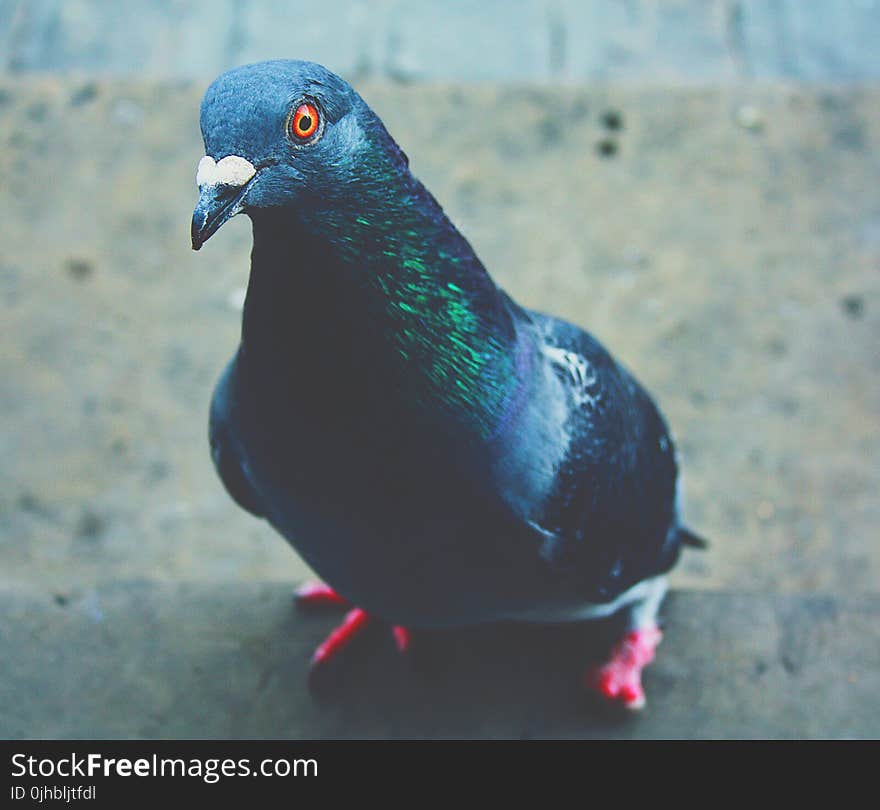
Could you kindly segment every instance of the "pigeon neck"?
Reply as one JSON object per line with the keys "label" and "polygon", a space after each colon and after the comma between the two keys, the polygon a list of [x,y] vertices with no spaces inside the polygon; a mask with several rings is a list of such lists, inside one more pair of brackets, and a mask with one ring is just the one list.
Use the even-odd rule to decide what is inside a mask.
{"label": "pigeon neck", "polygon": [[336,353],[320,362],[332,363],[341,375],[370,369],[371,387],[397,388],[403,401],[426,410],[436,408],[459,421],[465,421],[484,438],[494,435],[517,396],[518,384],[516,329],[509,306],[470,247],[426,189],[406,172],[407,181],[401,188],[369,187],[345,201],[312,206],[306,217],[288,212],[260,213],[255,216],[252,272],[243,324],[243,345],[260,341],[263,351]]}

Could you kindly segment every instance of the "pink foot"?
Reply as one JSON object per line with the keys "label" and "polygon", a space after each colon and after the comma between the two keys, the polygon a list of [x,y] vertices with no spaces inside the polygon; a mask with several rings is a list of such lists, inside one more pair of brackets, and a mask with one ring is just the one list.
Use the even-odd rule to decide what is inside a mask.
{"label": "pink foot", "polygon": [[[363,631],[371,621],[371,617],[360,608],[352,608],[346,615],[343,621],[314,652],[311,663],[313,669],[337,656],[339,652],[349,645],[351,641]],[[328,605],[349,607],[350,603],[328,586],[320,583],[308,583],[297,590],[294,597],[300,606],[324,606]],[[392,626],[391,631],[397,648],[400,653],[407,653],[411,643],[411,633],[406,627]]]}
{"label": "pink foot", "polygon": [[298,588],[295,592],[295,599],[298,605],[305,606],[318,606],[333,605],[347,607],[350,603],[346,599],[338,594],[331,588],[323,583],[313,582],[309,582]]}
{"label": "pink foot", "polygon": [[392,634],[399,653],[404,654],[408,652],[412,642],[411,632],[408,628],[401,626],[392,626]]}
{"label": "pink foot", "polygon": [[587,687],[597,692],[608,700],[618,703],[627,709],[636,710],[643,708],[645,704],[645,696],[641,681],[642,669],[653,660],[656,648],[662,639],[662,633],[656,624],[631,631],[615,645],[607,662],[588,671],[585,680]]}

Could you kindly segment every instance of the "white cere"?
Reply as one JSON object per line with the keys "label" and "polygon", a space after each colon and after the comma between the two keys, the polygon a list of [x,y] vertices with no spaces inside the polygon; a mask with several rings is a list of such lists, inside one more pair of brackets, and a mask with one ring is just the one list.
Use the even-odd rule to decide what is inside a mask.
{"label": "white cere", "polygon": [[196,177],[197,187],[223,185],[233,187],[241,187],[253,178],[256,173],[255,167],[246,159],[236,155],[228,155],[216,163],[212,157],[206,155],[199,161]]}

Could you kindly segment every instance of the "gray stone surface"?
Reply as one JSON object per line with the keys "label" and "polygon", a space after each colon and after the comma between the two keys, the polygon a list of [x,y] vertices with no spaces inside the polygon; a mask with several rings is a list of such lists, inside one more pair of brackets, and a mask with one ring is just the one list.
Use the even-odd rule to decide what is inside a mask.
{"label": "gray stone surface", "polygon": [[396,79],[515,80],[621,79],[689,83],[778,78],[812,81],[851,81],[880,77],[880,4],[875,0],[826,0],[811,3],[771,0],[465,0],[437,3],[430,0],[193,0],[134,0],[122,4],[91,0],[0,0],[0,69],[16,72],[48,71],[207,79],[237,63],[283,57],[311,58],[351,77],[379,76]]}
{"label": "gray stone surface", "polygon": [[[711,553],[687,555],[675,578],[680,587],[875,593],[880,576],[880,430],[880,273],[880,161],[880,92],[870,89],[801,91],[781,88],[677,91],[592,86],[562,91],[367,85],[362,88],[409,154],[415,167],[466,234],[499,282],[525,304],[560,314],[592,330],[649,386],[667,414],[684,455],[687,520],[713,540]],[[198,255],[188,249],[195,166],[201,154],[196,118],[201,87],[45,80],[0,81],[3,243],[0,247],[0,392],[4,409],[0,479],[0,583],[24,583],[55,592],[121,578],[292,581],[306,575],[302,564],[270,529],[241,512],[223,491],[210,464],[206,438],[207,407],[214,381],[236,345],[240,314],[232,301],[247,281],[250,229],[244,217],[229,223]],[[763,112],[763,130],[744,130],[734,119],[745,103]],[[608,133],[599,119],[612,108],[624,117],[623,131]],[[616,155],[604,159],[595,148],[604,138],[617,145]]]}
{"label": "gray stone surface", "polygon": [[[0,77],[0,316],[4,338],[0,346],[0,646],[0,736],[294,736],[878,737],[878,611],[880,492],[880,197],[880,89],[783,86],[667,89],[588,84],[564,88],[358,84],[502,286],[528,306],[555,312],[591,329],[649,386],[667,414],[684,456],[687,520],[713,541],[709,553],[688,552],[672,578],[679,589],[666,609],[668,636],[646,680],[651,704],[644,717],[623,724],[582,705],[576,676],[596,645],[579,630],[486,629],[427,640],[416,675],[401,667],[381,633],[358,649],[324,694],[309,695],[304,678],[309,653],[334,619],[296,616],[288,590],[309,571],[271,529],[241,512],[225,494],[210,464],[205,435],[212,384],[236,343],[251,237],[244,217],[230,223],[197,255],[188,249],[195,166],[201,154],[196,111],[204,84]],[[623,120],[620,130],[607,127],[609,111]]]}
{"label": "gray stone surface", "polygon": [[289,589],[279,585],[162,585],[135,582],[84,590],[61,607],[41,592],[0,592],[0,643],[5,652],[0,666],[0,737],[120,738],[434,738],[609,737],[646,738],[877,738],[880,734],[880,598],[707,593],[674,593],[667,602],[667,635],[645,677],[650,704],[641,717],[624,718],[602,713],[585,699],[579,681],[587,661],[601,649],[600,639],[579,629],[498,627],[423,637],[410,665],[398,658],[388,637],[378,632],[350,652],[315,695],[305,687],[310,651],[334,621],[328,616],[305,616],[292,610]]}

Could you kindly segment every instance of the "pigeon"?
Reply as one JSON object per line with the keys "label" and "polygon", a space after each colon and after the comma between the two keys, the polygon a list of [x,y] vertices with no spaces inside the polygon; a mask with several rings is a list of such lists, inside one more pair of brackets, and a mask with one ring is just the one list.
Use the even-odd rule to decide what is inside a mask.
{"label": "pigeon", "polygon": [[500,289],[431,193],[411,173],[407,157],[369,106],[348,83],[317,63],[278,59],[234,68],[211,83],[201,103],[200,124],[205,150],[195,176],[200,195],[192,219],[192,248],[198,250],[230,218],[242,212],[252,220],[253,250],[239,346],[221,376],[212,397],[209,425],[211,454],[223,486],[238,505],[272,525],[324,581],[300,589],[300,603],[348,606],[344,622],[314,654],[316,667],[335,656],[371,621],[388,625],[401,652],[409,648],[412,631],[493,622],[579,622],[622,612],[628,627],[602,664],[588,668],[583,685],[612,704],[638,710],[646,703],[641,675],[661,639],[657,613],[682,545],[702,542],[678,520],[678,462],[669,430],[650,396],[589,333],[560,319],[522,307]]}

